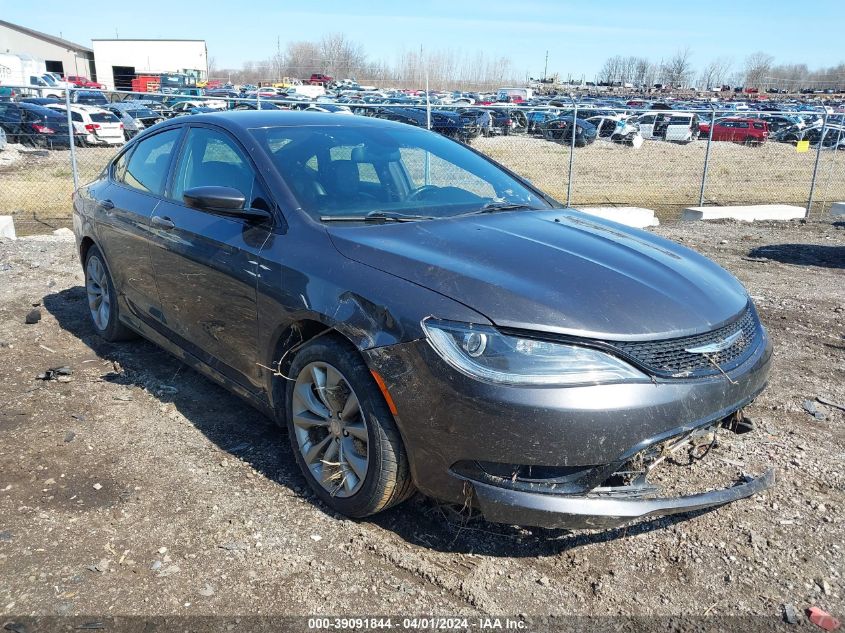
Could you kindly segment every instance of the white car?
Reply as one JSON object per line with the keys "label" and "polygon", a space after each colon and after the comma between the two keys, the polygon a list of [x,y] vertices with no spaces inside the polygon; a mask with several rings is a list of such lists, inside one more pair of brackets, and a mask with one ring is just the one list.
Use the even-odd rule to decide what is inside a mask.
{"label": "white car", "polygon": [[647,112],[639,116],[636,121],[639,126],[640,133],[645,140],[663,139],[662,133],[665,121],[673,115],[671,111],[662,110]]}
{"label": "white car", "polygon": [[63,89],[66,89],[75,87],[74,85],[66,81],[62,78],[61,74],[54,72],[49,72],[44,74],[51,76],[54,79],[57,86]]}
{"label": "white car", "polygon": [[[81,146],[96,145],[122,145],[125,141],[124,126],[116,116],[108,111],[94,106],[78,105],[71,105],[70,112],[77,144]],[[64,113],[68,110],[64,104],[49,104],[48,108]]]}
{"label": "white car", "polygon": [[173,112],[177,114],[185,114],[190,113],[192,109],[197,108],[204,109],[225,110],[227,107],[227,103],[225,100],[211,99],[200,99],[196,100],[184,100],[173,103],[169,106]]}
{"label": "white car", "polygon": [[346,115],[352,115],[353,113],[351,109],[348,106],[342,105],[321,103],[308,106],[304,111],[332,113]]}
{"label": "white car", "polygon": [[680,142],[689,142],[698,138],[699,120],[697,114],[693,113],[668,110],[660,110],[646,113],[638,117],[637,121],[642,137],[648,140],[666,140]]}
{"label": "white car", "polygon": [[688,112],[673,112],[666,126],[663,140],[687,143],[697,139],[699,135],[699,118],[697,114]]}
{"label": "white car", "polygon": [[599,115],[588,118],[587,121],[596,127],[598,138],[609,140],[616,143],[620,143],[634,146],[638,148],[641,144],[643,140],[639,127],[634,117],[618,115]]}

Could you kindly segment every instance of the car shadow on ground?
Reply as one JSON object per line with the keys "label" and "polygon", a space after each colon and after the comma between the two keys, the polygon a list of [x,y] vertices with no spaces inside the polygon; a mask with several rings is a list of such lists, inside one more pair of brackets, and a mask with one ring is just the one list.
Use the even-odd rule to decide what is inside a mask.
{"label": "car shadow on ground", "polygon": [[775,244],[757,247],[749,251],[748,256],[755,258],[764,258],[781,263],[804,266],[813,266],[829,268],[845,268],[845,246],[834,246],[811,244]]}
{"label": "car shadow on ground", "polygon": [[[44,297],[43,305],[57,320],[60,326],[80,340],[100,358],[111,363],[100,376],[101,380],[118,385],[141,387],[163,404],[170,404],[220,449],[248,463],[261,475],[305,498],[329,516],[338,517],[311,493],[294,460],[286,433],[239,398],[197,373],[162,349],[142,339],[121,343],[109,343],[97,336],[89,317],[84,286],[76,286]],[[418,495],[399,506],[361,522],[393,533],[408,543],[435,551],[513,557],[551,556],[586,545],[610,541],[662,529],[709,511],[704,510],[684,515],[659,518],[622,528],[588,532],[508,526],[486,522],[476,513],[460,507],[442,504]]]}

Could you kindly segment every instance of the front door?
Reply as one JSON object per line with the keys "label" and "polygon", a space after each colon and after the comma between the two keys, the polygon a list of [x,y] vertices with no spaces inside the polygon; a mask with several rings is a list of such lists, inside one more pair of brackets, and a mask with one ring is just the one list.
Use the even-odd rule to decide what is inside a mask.
{"label": "front door", "polygon": [[258,328],[256,300],[259,253],[270,234],[271,226],[189,207],[182,200],[183,191],[194,187],[214,185],[233,187],[245,195],[248,206],[270,210],[269,197],[244,149],[227,133],[217,128],[193,125],[188,130],[175,166],[165,199],[157,208],[151,220],[151,229],[155,236],[151,256],[155,270],[167,334],[178,344],[220,373],[253,391],[261,390],[259,358],[257,347]]}

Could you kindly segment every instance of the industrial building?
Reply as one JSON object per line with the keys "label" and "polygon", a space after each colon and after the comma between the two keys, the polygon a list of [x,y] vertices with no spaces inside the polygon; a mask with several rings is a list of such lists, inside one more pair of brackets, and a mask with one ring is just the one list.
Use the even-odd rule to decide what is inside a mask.
{"label": "industrial building", "polygon": [[93,49],[99,82],[118,90],[132,90],[131,80],[137,76],[146,74],[183,73],[193,77],[194,81],[207,80],[208,66],[206,42],[202,40],[142,39],[92,39]]}
{"label": "industrial building", "polygon": [[0,20],[0,53],[29,56],[33,58],[45,60],[47,72],[56,72],[66,75],[85,76],[96,80],[94,64],[94,51],[84,46],[50,35],[21,26]]}

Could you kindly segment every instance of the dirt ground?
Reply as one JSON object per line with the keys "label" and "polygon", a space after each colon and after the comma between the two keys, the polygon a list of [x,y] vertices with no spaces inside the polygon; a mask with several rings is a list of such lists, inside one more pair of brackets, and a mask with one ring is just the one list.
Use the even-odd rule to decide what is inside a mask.
{"label": "dirt ground", "polygon": [[[93,333],[72,240],[42,236],[0,244],[0,623],[26,616],[63,615],[302,615],[315,614],[508,615],[524,618],[570,615],[713,616],[756,614],[780,622],[785,604],[794,606],[799,623],[811,628],[804,610],[814,605],[841,616],[845,610],[845,412],[815,399],[845,404],[845,225],[826,222],[667,224],[655,230],[705,253],[736,274],[752,293],[776,347],[771,386],[745,411],[757,428],[752,434],[722,436],[703,470],[727,469],[735,475],[772,466],[777,470],[777,486],[765,493],[716,510],[597,532],[568,532],[493,525],[419,497],[370,520],[351,521],[332,514],[311,495],[296,468],[283,433],[240,401],[147,342],[106,344]],[[36,378],[47,369],[67,365],[73,374],[49,382]],[[672,464],[682,479],[703,469]],[[42,319],[26,326],[25,317],[38,304]]]}
{"label": "dirt ground", "polygon": [[[572,206],[638,206],[654,209],[661,221],[677,220],[685,207],[698,205],[707,141],[680,144],[648,140],[638,149],[600,140],[587,147],[576,149],[573,167]],[[712,146],[705,195],[706,204],[724,205],[731,204],[782,203],[806,207],[816,160],[816,152],[797,153],[793,145],[770,142],[758,148],[716,141]],[[13,214],[19,235],[49,232],[56,228],[69,225],[71,208],[69,202],[73,189],[69,150],[34,150],[10,145],[0,156],[0,215]],[[527,178],[562,202],[566,200],[569,163],[569,146],[523,135],[473,139],[471,145]],[[812,215],[820,217],[834,201],[845,200],[845,152],[822,152],[817,171],[817,182]],[[85,183],[95,178],[117,150],[107,147],[76,148],[80,182]]]}

